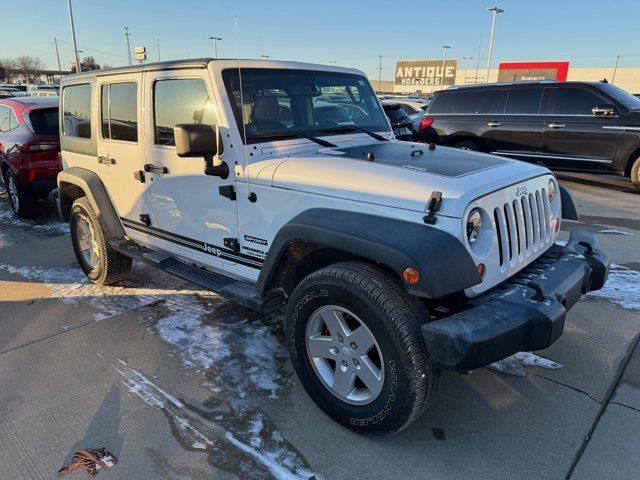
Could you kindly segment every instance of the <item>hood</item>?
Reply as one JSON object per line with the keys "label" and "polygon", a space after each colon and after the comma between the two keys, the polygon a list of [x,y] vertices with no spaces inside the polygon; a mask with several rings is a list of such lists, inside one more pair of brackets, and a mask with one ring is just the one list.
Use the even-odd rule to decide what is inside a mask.
{"label": "hood", "polygon": [[392,141],[370,145],[339,148],[309,150],[281,157],[273,169],[265,169],[272,173],[271,184],[275,187],[420,212],[426,212],[432,191],[442,192],[443,203],[439,215],[461,217],[466,207],[472,200],[505,187],[549,172],[546,168],[506,158],[464,150],[438,146],[432,150],[426,144]]}

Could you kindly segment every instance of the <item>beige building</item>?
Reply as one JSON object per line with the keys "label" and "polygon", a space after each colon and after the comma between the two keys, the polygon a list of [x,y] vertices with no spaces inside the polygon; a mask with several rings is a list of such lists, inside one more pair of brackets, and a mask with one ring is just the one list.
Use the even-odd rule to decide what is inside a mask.
{"label": "beige building", "polygon": [[[640,93],[640,67],[618,68],[613,79],[614,67],[599,67],[583,68],[570,66],[568,72],[567,81],[598,81],[605,77],[610,82],[632,93]],[[439,85],[399,85],[392,81],[382,81],[380,91],[386,92],[407,93],[414,93],[419,90],[424,93],[430,93],[447,87],[446,84],[443,88]],[[460,85],[486,82],[486,69],[480,69],[476,78],[476,70],[469,68],[465,74],[464,69],[458,68],[455,74],[455,84]],[[489,73],[489,81],[493,82],[497,81],[498,75],[498,69],[492,69]],[[373,86],[377,89],[377,81],[373,81]]]}

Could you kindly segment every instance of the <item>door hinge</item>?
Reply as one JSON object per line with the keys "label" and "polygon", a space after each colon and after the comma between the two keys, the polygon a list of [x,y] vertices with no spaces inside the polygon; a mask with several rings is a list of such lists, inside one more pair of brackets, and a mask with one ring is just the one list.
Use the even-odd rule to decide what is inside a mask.
{"label": "door hinge", "polygon": [[235,201],[236,199],[236,194],[235,189],[233,185],[223,185],[219,186],[219,194],[231,200],[231,201]]}
{"label": "door hinge", "polygon": [[133,175],[136,180],[142,183],[145,183],[146,181],[144,171],[140,170],[139,171],[135,171]]}
{"label": "door hinge", "polygon": [[437,220],[435,213],[439,211],[441,207],[442,203],[442,193],[434,191],[431,195],[428,205],[428,213],[423,219],[426,224],[432,225],[436,224]]}
{"label": "door hinge", "polygon": [[151,225],[151,220],[149,215],[147,214],[140,214],[139,219],[140,217],[140,220],[144,225],[149,226]]}
{"label": "door hinge", "polygon": [[237,238],[224,238],[223,242],[225,247],[236,252],[240,252],[240,246]]}

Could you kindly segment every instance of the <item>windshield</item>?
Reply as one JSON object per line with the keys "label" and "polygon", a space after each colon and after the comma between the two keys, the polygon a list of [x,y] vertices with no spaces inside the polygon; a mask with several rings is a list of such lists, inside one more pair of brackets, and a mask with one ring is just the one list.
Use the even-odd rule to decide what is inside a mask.
{"label": "windshield", "polygon": [[286,69],[252,69],[241,69],[242,76],[244,109],[241,104],[239,73],[237,69],[223,70],[223,78],[239,129],[243,134],[243,122],[246,129],[246,144],[287,138],[343,134],[361,128],[371,131],[389,131],[388,123],[376,97],[365,77],[358,75],[328,72]]}
{"label": "windshield", "polygon": [[640,110],[640,99],[631,94],[624,90],[614,85],[607,83],[599,83],[599,88],[613,98],[619,102],[625,107],[630,110]]}

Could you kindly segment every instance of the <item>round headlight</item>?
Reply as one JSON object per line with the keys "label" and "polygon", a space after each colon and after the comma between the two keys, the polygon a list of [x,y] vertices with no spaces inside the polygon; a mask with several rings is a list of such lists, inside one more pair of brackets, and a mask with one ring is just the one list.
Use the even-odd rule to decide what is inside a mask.
{"label": "round headlight", "polygon": [[467,219],[466,225],[466,229],[467,237],[469,244],[473,244],[478,238],[480,233],[480,229],[482,224],[482,212],[478,209],[473,209],[470,213]]}
{"label": "round headlight", "polygon": [[548,185],[548,191],[547,189],[548,197],[550,202],[554,199],[556,192],[556,184],[554,180],[550,178]]}

